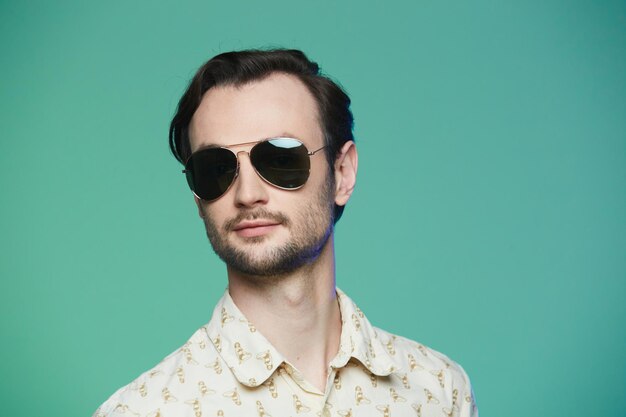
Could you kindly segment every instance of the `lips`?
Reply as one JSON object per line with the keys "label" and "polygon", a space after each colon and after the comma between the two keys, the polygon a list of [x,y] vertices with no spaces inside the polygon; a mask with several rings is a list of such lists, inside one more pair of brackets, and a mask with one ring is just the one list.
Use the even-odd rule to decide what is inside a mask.
{"label": "lips", "polygon": [[249,220],[243,221],[239,223],[232,228],[234,232],[241,237],[254,237],[263,235],[269,233],[280,225],[278,222],[269,220],[259,219],[257,220]]}
{"label": "lips", "polygon": [[237,231],[250,228],[257,228],[261,227],[274,226],[279,224],[278,222],[269,220],[263,220],[259,219],[261,220],[243,221],[241,222],[236,225],[232,230]]}

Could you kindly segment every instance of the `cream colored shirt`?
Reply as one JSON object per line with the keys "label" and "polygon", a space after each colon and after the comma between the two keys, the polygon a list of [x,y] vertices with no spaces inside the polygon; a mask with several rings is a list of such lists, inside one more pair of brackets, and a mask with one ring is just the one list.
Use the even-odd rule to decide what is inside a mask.
{"label": "cream colored shirt", "polygon": [[207,417],[211,416],[278,417],[286,416],[309,417],[409,417],[446,416],[479,417],[468,377],[462,368],[444,355],[416,342],[386,332],[372,326],[358,307],[344,293],[337,289],[342,321],[340,350],[330,363],[325,393],[305,380],[297,369],[286,360],[254,327],[237,308],[227,290],[216,306],[211,321],[200,329],[179,349],[168,356],[158,365],[115,393],[94,413],[94,417],[132,416],[149,417]]}

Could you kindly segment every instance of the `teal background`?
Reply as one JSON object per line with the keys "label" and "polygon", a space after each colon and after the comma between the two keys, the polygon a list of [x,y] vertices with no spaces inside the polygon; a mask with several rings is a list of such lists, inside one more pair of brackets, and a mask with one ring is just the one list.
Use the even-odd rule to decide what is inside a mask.
{"label": "teal background", "polygon": [[219,52],[250,47],[281,46],[301,48],[346,88],[353,100],[360,164],[357,189],[336,231],[338,283],[379,327],[420,341],[460,362],[471,377],[482,416],[626,416],[626,3],[622,1],[419,1],[393,2],[331,1],[141,1],[93,2],[0,1],[0,80],[2,135],[0,142],[0,262],[0,416],[86,416],[110,395],[178,347],[208,319],[225,286],[225,269],[211,250],[184,179],[167,146],[167,129],[178,100],[198,65]]}

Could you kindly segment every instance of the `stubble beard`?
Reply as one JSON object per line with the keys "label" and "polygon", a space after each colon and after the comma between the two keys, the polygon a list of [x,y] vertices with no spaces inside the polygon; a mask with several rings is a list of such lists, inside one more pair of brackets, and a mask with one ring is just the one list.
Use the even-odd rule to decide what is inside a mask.
{"label": "stubble beard", "polygon": [[[297,212],[290,218],[281,213],[271,212],[263,208],[259,208],[240,212],[237,216],[225,222],[221,232],[208,213],[204,212],[204,220],[207,236],[216,254],[231,268],[246,275],[262,277],[281,277],[303,267],[318,258],[333,231],[334,219],[334,206],[333,195],[334,185],[332,181],[325,181],[325,185],[315,200],[301,206]],[[259,257],[252,256],[250,251],[236,247],[224,237],[232,231],[232,227],[243,220],[252,220],[257,218],[268,219],[280,223],[282,227],[286,227],[290,233],[290,239],[282,245],[271,249]],[[264,245],[265,235],[245,239],[248,247]]]}

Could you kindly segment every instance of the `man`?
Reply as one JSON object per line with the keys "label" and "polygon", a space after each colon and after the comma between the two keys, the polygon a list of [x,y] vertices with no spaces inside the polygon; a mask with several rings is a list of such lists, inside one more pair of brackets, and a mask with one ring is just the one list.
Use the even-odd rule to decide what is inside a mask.
{"label": "man", "polygon": [[299,51],[291,50],[230,52],[216,56],[199,69],[182,98],[170,129],[170,145],[175,156],[185,165],[185,173],[213,249],[227,265],[228,288],[214,310],[213,318],[180,348],[127,386],[120,389],[96,411],[95,416],[294,416],[478,416],[468,378],[462,368],[442,354],[409,340],[373,327],[353,302],[335,286],[333,229],[354,189],[357,169],[357,153],[352,134],[352,117],[348,96]]}

